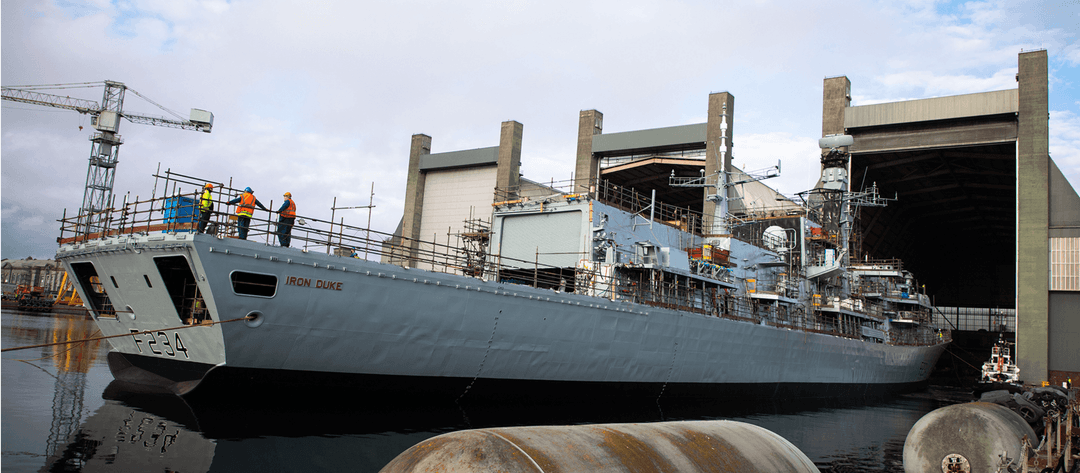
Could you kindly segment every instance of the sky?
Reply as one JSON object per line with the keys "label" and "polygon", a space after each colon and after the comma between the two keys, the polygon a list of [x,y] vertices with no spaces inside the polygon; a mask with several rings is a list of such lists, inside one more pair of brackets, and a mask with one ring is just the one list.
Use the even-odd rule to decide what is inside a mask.
{"label": "sky", "polygon": [[[262,202],[277,208],[285,191],[292,192],[300,215],[329,220],[335,196],[339,207],[367,205],[373,183],[372,229],[392,233],[402,215],[411,134],[431,135],[433,153],[497,146],[501,122],[514,119],[524,125],[521,173],[534,181],[569,180],[574,168],[579,110],[596,109],[603,113],[605,134],[705,122],[708,93],[727,91],[735,96],[732,155],[736,166],[753,171],[782,162],[782,176],[766,183],[789,195],[812,187],[818,176],[823,79],[843,75],[851,80],[853,106],[1014,88],[1019,52],[1045,48],[1049,65],[1050,155],[1076,190],[1080,185],[1080,1],[795,1],[545,0],[453,1],[119,0],[4,0],[0,5],[0,82],[5,86],[117,81],[185,117],[190,108],[209,110],[216,116],[211,134],[124,122],[114,192],[149,197],[157,168],[250,188]],[[51,258],[55,253],[60,217],[81,205],[90,149],[89,117],[72,111],[3,101],[0,119],[0,258]],[[166,115],[158,107],[128,92],[123,110],[148,115]],[[59,90],[52,92],[101,102],[103,87]],[[367,210],[337,211],[351,225],[366,226]]]}

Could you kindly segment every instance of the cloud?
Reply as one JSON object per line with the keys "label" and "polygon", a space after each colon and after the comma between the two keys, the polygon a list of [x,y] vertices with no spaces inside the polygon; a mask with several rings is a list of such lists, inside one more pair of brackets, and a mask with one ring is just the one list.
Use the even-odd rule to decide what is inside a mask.
{"label": "cloud", "polygon": [[[536,181],[568,179],[573,171],[579,110],[596,108],[605,114],[605,133],[705,122],[708,93],[727,89],[735,95],[735,161],[753,170],[783,161],[783,174],[771,185],[788,194],[806,189],[817,176],[815,139],[820,135],[822,77],[847,74],[858,104],[1013,88],[1017,54],[1021,48],[1046,47],[1051,60],[1051,151],[1076,188],[1080,170],[1072,164],[1079,145],[1070,133],[1080,112],[1074,79],[1079,64],[1075,29],[1064,23],[1075,11],[1060,11],[1057,2],[839,2],[829,5],[783,0],[738,4],[654,1],[453,2],[449,1],[351,2],[126,0],[122,2],[6,0],[0,4],[2,84],[42,84],[118,80],[180,114],[197,107],[215,113],[213,134],[125,123],[115,186],[118,195],[150,196],[158,169],[251,186],[266,203],[291,190],[303,214],[328,220],[334,196],[350,205],[365,205],[375,182],[374,229],[391,232],[401,217],[410,137],[416,132],[430,135],[434,153],[497,145],[501,121],[514,119],[524,124],[522,173]],[[88,158],[88,118],[78,113],[4,103],[2,111],[3,257],[50,256],[55,249],[55,218],[80,204]],[[161,110],[129,93],[124,110],[155,115]],[[56,91],[101,101],[101,88]],[[347,223],[366,224],[366,212],[345,212]],[[18,223],[40,215],[43,227],[24,228]],[[1055,13],[1052,19],[1034,14],[1041,9]]]}
{"label": "cloud", "polygon": [[813,188],[821,173],[820,154],[816,137],[800,136],[785,132],[772,132],[768,133],[739,135],[737,147],[733,148],[732,155],[734,165],[745,171],[750,172],[781,164],[781,175],[764,183],[788,196]]}
{"label": "cloud", "polygon": [[925,98],[972,93],[972,91],[990,91],[1016,88],[1015,76],[1017,67],[996,71],[991,77],[969,75],[937,75],[933,72],[924,70],[900,72],[886,75],[878,78],[879,82],[886,87],[893,90],[909,90],[916,87],[922,89]]}
{"label": "cloud", "polygon": [[1080,182],[1077,178],[1080,174],[1080,114],[1072,111],[1050,111],[1049,148],[1051,157],[1065,176],[1069,179],[1074,189],[1080,191]]}

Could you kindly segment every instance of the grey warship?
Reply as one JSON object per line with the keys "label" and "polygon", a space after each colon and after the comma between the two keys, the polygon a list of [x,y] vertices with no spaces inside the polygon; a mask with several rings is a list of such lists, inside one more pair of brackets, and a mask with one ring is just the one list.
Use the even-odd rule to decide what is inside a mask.
{"label": "grey warship", "polygon": [[[412,242],[401,236],[302,216],[292,238],[304,248],[272,246],[273,227],[253,222],[253,240],[237,240],[224,213],[215,216],[207,233],[194,233],[194,199],[184,199],[182,188],[199,189],[204,180],[170,173],[157,177],[178,193],[63,220],[58,256],[103,335],[110,336],[109,364],[115,378],[188,396],[218,396],[222,386],[258,393],[287,388],[319,394],[330,388],[392,399],[482,400],[671,398],[714,399],[812,397],[827,398],[899,390],[923,383],[951,337],[948,330],[934,326],[929,299],[898,260],[855,259],[848,255],[852,216],[860,205],[883,205],[874,188],[852,193],[845,178],[847,155],[839,138],[823,158],[820,186],[765,213],[730,216],[721,197],[712,217],[665,204],[650,196],[602,180],[565,188],[532,182],[510,189],[497,189],[490,205],[455,235],[456,243]],[[752,174],[736,170],[711,177],[670,177],[672,187],[765,186]],[[235,189],[218,184],[215,200],[225,203]]]}

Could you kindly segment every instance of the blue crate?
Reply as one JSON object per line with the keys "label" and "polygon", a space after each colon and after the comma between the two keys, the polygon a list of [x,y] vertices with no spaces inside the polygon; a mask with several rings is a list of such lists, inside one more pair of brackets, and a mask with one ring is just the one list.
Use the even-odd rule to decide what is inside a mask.
{"label": "blue crate", "polygon": [[[164,213],[164,223],[191,223],[196,221],[197,217],[197,213],[195,210],[195,199],[191,197],[175,196],[166,199]],[[185,229],[177,229],[173,230],[163,230],[163,233],[168,231],[185,232],[190,232],[193,230]]]}

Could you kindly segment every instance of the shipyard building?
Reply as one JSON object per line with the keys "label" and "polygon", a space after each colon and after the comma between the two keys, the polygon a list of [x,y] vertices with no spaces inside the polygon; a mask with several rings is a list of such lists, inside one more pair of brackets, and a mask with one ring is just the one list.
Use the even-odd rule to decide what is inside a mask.
{"label": "shipyard building", "polygon": [[[962,330],[1016,331],[1017,363],[1027,383],[1080,379],[1080,199],[1049,154],[1048,79],[1046,50],[1020,53],[1016,89],[851,107],[851,82],[845,77],[826,78],[823,85],[822,135],[852,135],[845,178],[853,190],[865,190],[872,184],[879,195],[897,198],[887,205],[861,207],[854,223],[849,257],[915,273],[920,291],[932,295],[943,324]],[[496,147],[432,153],[432,137],[420,134],[412,136],[404,214],[383,261],[468,274],[470,267],[439,267],[438,255],[465,252],[482,257],[488,242],[492,205],[557,192],[642,201],[624,203],[649,217],[706,238],[731,236],[749,241],[760,239],[765,228],[728,226],[722,222],[767,218],[782,228],[797,211],[797,204],[759,181],[774,170],[743,170],[731,166],[736,106],[733,93],[709,94],[707,123],[604,133],[602,111],[580,111],[574,177],[570,182],[538,182],[520,177],[523,125],[514,121],[502,122]],[[559,265],[568,258],[560,248],[513,249],[515,258]],[[559,232],[559,221],[541,227],[516,229],[523,232]],[[707,179],[720,171],[729,177],[725,186]],[[825,227],[820,243],[827,246],[831,228]],[[565,241],[552,234],[551,242]]]}

